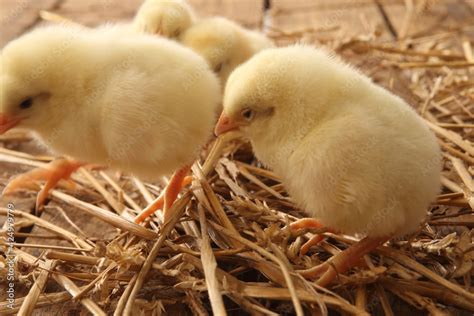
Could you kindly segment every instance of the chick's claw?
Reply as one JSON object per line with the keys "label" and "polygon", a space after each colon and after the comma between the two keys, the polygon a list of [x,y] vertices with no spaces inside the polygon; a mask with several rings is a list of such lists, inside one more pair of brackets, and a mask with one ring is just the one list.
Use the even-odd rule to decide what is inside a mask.
{"label": "chick's claw", "polygon": [[[72,173],[85,164],[83,163],[68,159],[59,159],[54,161],[53,161],[43,168],[37,168],[18,176],[8,183],[3,192],[6,195],[11,194],[20,189],[32,189],[33,187],[37,188],[36,181],[46,181],[45,185],[40,190],[37,196],[36,205],[36,209],[38,209],[42,206],[48,195],[51,189],[55,187],[60,180],[68,180]],[[70,180],[67,185],[71,185]]]}
{"label": "chick's claw", "polygon": [[311,247],[317,245],[324,239],[324,235],[320,234],[316,234],[309,240],[304,244],[301,247],[300,252],[300,256],[306,255],[309,251]]}
{"label": "chick's claw", "polygon": [[[313,218],[304,218],[294,222],[290,224],[290,229],[292,232],[296,232],[302,229],[319,229],[326,228],[319,221]],[[315,234],[310,240],[303,244],[300,250],[300,256],[305,255],[309,251],[311,247],[319,244],[325,237],[321,234]],[[328,232],[334,232],[333,230],[327,229]]]}
{"label": "chick's claw", "polygon": [[300,270],[299,272],[304,278],[311,279],[315,279],[321,276],[328,270],[329,265],[326,261],[325,263],[320,264],[309,269],[304,270]]}
{"label": "chick's claw", "polygon": [[319,221],[313,218],[304,218],[296,221],[290,224],[290,229],[295,232],[296,231],[302,229],[309,229],[313,228],[317,229],[325,227],[319,222]]}
{"label": "chick's claw", "polygon": [[389,239],[388,237],[379,237],[375,238],[371,237],[366,237],[333,257],[326,262],[310,269],[298,271],[303,277],[311,279],[320,278],[315,282],[320,286],[325,287],[335,280],[338,274],[345,272],[356,265],[363,256],[379,246]]}
{"label": "chick's claw", "polygon": [[[158,198],[149,205],[135,218],[134,223],[140,224],[158,210],[163,209],[164,222],[165,224],[171,215],[168,211],[171,206],[175,200],[181,189],[192,183],[193,178],[190,176],[185,176],[189,169],[190,168],[183,168],[176,172],[173,176],[166,188]],[[169,204],[166,206],[167,202]]]}

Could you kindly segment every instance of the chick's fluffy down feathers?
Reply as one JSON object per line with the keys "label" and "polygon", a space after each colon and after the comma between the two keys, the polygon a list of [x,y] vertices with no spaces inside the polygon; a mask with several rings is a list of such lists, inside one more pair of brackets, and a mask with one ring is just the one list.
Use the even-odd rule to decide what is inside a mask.
{"label": "chick's fluffy down feathers", "polygon": [[168,38],[176,38],[194,23],[194,13],[191,7],[183,0],[146,0],[139,9],[136,14],[133,23],[133,29],[140,32],[163,35]]}
{"label": "chick's fluffy down feathers", "polygon": [[271,40],[264,35],[260,33],[246,29],[234,22],[222,17],[211,17],[199,21],[185,31],[180,38],[180,42],[184,45],[189,47],[204,57],[209,63],[212,69],[217,73],[224,84],[231,72],[238,66],[260,51],[274,46]]}
{"label": "chick's fluffy down feathers", "polygon": [[324,225],[347,234],[363,234],[375,237],[397,235],[414,231],[426,215],[427,208],[440,189],[440,151],[435,138],[419,116],[403,100],[371,82],[368,78],[322,50],[304,46],[294,46],[280,49],[270,49],[260,53],[236,70],[229,79],[224,100],[224,113],[231,117],[247,106],[270,106],[274,112],[269,118],[256,116],[253,123],[243,129],[251,141],[257,157],[280,175],[289,193],[300,206]]}
{"label": "chick's fluffy down feathers", "polygon": [[[124,36],[120,27],[109,26],[95,29],[55,26],[36,30],[8,44],[2,51],[2,111],[25,116],[20,126],[31,129],[53,150],[82,161],[109,165],[142,177],[150,178],[170,173],[193,160],[210,135],[215,118],[215,113],[220,101],[220,84],[204,59],[187,48],[168,40],[146,35]],[[10,106],[26,96],[35,96],[44,94],[48,96],[44,101],[36,100],[31,109],[21,110]]]}
{"label": "chick's fluffy down feathers", "polygon": [[273,47],[272,41],[259,32],[248,30],[234,22],[222,17],[215,17],[207,18],[196,21],[193,10],[184,0],[146,0],[136,14],[132,29],[136,31],[160,35],[170,38],[176,39],[184,45],[189,47],[201,55],[207,60],[211,67],[219,76],[221,82],[225,83],[228,77],[233,70],[256,53],[266,48]]}

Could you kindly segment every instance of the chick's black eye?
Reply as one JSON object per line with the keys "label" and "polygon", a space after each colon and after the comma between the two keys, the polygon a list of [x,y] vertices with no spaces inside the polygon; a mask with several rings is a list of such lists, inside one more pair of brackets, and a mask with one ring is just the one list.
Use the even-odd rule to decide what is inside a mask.
{"label": "chick's black eye", "polygon": [[246,108],[248,109],[244,109],[241,113],[242,117],[246,119],[248,121],[252,120],[254,116],[254,111],[250,109]]}
{"label": "chick's black eye", "polygon": [[26,109],[30,108],[33,104],[33,98],[29,97],[31,98],[28,98],[22,101],[19,106],[22,109]]}

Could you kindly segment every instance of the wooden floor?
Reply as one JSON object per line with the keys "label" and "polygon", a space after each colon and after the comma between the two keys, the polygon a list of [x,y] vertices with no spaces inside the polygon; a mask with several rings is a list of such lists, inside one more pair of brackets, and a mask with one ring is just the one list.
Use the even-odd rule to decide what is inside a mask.
{"label": "wooden floor", "polygon": [[[377,28],[388,36],[394,35],[387,31],[387,22],[376,3],[380,2],[395,32],[404,36],[420,32],[428,32],[435,27],[442,25],[448,28],[463,20],[472,19],[474,8],[474,0],[425,0],[432,13],[416,17],[416,23],[411,23],[407,29],[404,25],[406,18],[406,8],[403,0],[284,0],[272,0],[272,7],[275,16],[270,22],[272,27],[289,31],[301,30],[310,28],[324,30],[340,28],[343,35],[366,34]],[[1,0],[1,31],[0,46],[2,47],[10,40],[42,23],[37,13],[41,10],[49,10],[89,26],[94,26],[109,21],[127,21],[132,18],[136,9],[140,4],[142,0],[34,0]],[[189,0],[201,16],[223,15],[252,28],[261,28],[264,20],[263,0]],[[436,10],[444,10],[447,6],[449,10],[449,16],[441,16],[436,14]]]}
{"label": "wooden floor", "polygon": [[[334,36],[334,30],[341,38],[357,36],[363,36],[377,32],[381,34],[380,39],[389,41],[395,37],[404,37],[415,34],[428,34],[434,28],[454,29],[460,21],[470,21],[474,24],[474,0],[425,0],[430,12],[421,16],[408,16],[404,0],[272,0],[271,14],[265,14],[263,0],[189,0],[200,16],[223,15],[251,28],[290,33],[311,29],[317,31],[319,39],[324,40],[325,36]],[[110,21],[130,21],[142,0],[0,0],[0,23],[1,27],[0,47],[4,46],[11,40],[43,23],[38,14],[40,10],[47,10],[86,25],[93,26]],[[91,220],[78,213],[70,212],[69,216],[79,225],[84,233],[103,239],[117,232],[113,229],[104,230],[102,225]],[[67,223],[60,209],[49,209],[42,215],[45,219],[72,230],[76,229]],[[66,313],[76,314],[78,306],[62,306],[36,312],[37,314],[50,315]],[[16,208],[33,209],[34,197],[15,197]],[[4,180],[16,172],[14,166],[0,162],[0,177]],[[1,199],[1,206],[6,205],[6,199]],[[34,144],[27,151],[35,152]],[[29,238],[28,243],[35,243],[35,239]],[[414,19],[417,23],[408,23]],[[5,220],[0,217],[0,224]],[[292,41],[290,36],[288,42]]]}

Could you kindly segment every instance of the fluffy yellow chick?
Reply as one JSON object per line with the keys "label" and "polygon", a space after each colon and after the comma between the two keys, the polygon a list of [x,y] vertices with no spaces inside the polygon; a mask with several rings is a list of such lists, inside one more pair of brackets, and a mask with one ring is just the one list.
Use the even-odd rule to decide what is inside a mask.
{"label": "fluffy yellow chick", "polygon": [[133,23],[133,27],[136,31],[153,34],[161,35],[168,38],[177,38],[188,28],[192,25],[195,19],[193,9],[183,0],[145,0],[135,16]]}
{"label": "fluffy yellow chick", "polygon": [[[234,22],[222,17],[211,17],[195,22],[193,9],[183,0],[146,0],[139,9],[133,22],[114,26],[115,30],[125,35],[131,35],[136,32],[141,33],[155,34],[180,41],[184,45],[191,48],[205,58],[224,84],[232,71],[238,66],[263,49],[274,47],[273,42],[263,34],[246,29]],[[53,13],[42,11],[42,17],[53,22],[75,23]]]}
{"label": "fluffy yellow chick", "polygon": [[346,271],[362,256],[394,236],[414,232],[424,218],[429,205],[440,189],[441,155],[435,138],[423,121],[403,100],[375,84],[368,78],[335,57],[319,49],[305,46],[294,46],[280,49],[270,49],[260,53],[234,71],[230,77],[225,90],[224,110],[214,132],[218,135],[234,129],[239,129],[249,138],[257,158],[280,175],[285,186],[298,205],[316,219],[305,219],[295,224],[292,228],[315,227],[324,226],[345,234],[362,234],[364,238],[322,265],[303,272],[304,276],[313,277],[322,275],[318,282],[322,287],[333,281],[337,274]]}
{"label": "fluffy yellow chick", "polygon": [[[119,27],[107,26],[96,29],[57,25],[35,30],[9,43],[1,52],[0,84],[1,88],[0,134],[16,126],[32,130],[45,145],[56,153],[72,157],[75,161],[107,165],[148,179],[159,177],[191,164],[201,148],[209,138],[215,121],[215,112],[221,101],[219,80],[202,57],[185,47],[169,40],[149,35],[139,34],[124,36]],[[57,182],[62,177],[66,177],[82,164],[75,162],[59,161],[43,171],[33,170],[32,178],[42,177]],[[173,182],[179,187],[187,169],[175,173],[179,177]],[[167,206],[171,203],[170,198],[178,193],[170,191]],[[28,180],[28,176],[19,179]]]}
{"label": "fluffy yellow chick", "polygon": [[272,41],[262,34],[257,32],[245,29],[236,23],[221,17],[213,17],[198,21],[184,32],[180,38],[180,42],[184,45],[189,47],[203,56],[209,63],[211,67],[219,76],[223,85],[234,69],[258,52],[266,48],[273,47]]}

